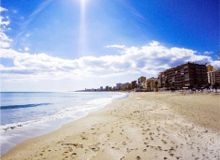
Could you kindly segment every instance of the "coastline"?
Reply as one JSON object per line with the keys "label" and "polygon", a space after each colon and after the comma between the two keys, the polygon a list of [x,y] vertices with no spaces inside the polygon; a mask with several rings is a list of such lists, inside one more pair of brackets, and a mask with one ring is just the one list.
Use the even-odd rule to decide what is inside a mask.
{"label": "coastline", "polygon": [[220,148],[220,116],[219,95],[209,95],[203,94],[187,95],[183,95],[179,93],[130,93],[128,97],[121,99],[115,100],[104,108],[92,113],[85,117],[70,123],[64,125],[59,129],[48,134],[28,140],[18,145],[0,158],[4,159],[79,159],[153,159],[215,159],[219,158],[220,152],[217,148]]}
{"label": "coastline", "polygon": [[[20,106],[10,103],[6,105],[7,109],[3,111],[1,105],[1,110],[2,122],[0,128],[0,141],[1,141],[0,145],[1,151],[0,156],[6,153],[12,148],[28,139],[44,135],[54,131],[58,129],[62,126],[69,123],[81,118],[86,117],[90,113],[94,112],[104,107],[109,104],[115,99],[119,99],[127,96],[127,93],[112,93],[108,92],[95,94],[93,93],[64,93],[50,92],[52,93],[38,92],[33,94],[17,92],[19,93],[12,92],[11,99],[14,97],[21,97],[25,99],[25,97],[32,96],[32,100],[39,103],[31,104],[26,104],[24,100],[22,107],[25,106],[29,110],[23,109],[20,110]],[[40,107],[33,107],[32,105],[46,104],[41,102],[46,100],[38,99],[39,96],[47,98],[48,97],[53,97],[54,101],[49,100],[51,105]],[[15,117],[14,113],[18,112],[17,109],[19,109],[19,114]],[[20,114],[21,116],[24,111],[24,117],[19,117]],[[81,96],[84,100],[82,102],[80,99]],[[3,96],[11,96],[7,94]],[[40,113],[42,115],[39,117]]]}

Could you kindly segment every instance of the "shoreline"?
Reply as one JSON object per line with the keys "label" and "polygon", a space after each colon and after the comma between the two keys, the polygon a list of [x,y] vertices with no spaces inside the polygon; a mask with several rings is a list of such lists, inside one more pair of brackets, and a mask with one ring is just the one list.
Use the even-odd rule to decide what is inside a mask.
{"label": "shoreline", "polygon": [[[98,103],[93,103],[94,99],[90,100],[84,104],[82,104],[82,106],[91,103],[94,105],[90,108],[86,107],[87,111],[81,111],[79,115],[78,113],[73,111],[72,117],[71,117],[67,115],[66,117],[59,119],[54,118],[53,120],[45,121],[46,120],[38,121],[32,120],[19,123],[14,123],[3,126],[2,125],[1,132],[1,147],[0,156],[2,156],[8,152],[16,146],[30,139],[48,134],[53,132],[60,128],[64,125],[85,117],[90,113],[95,112],[103,108],[107,105],[111,103],[112,103],[112,101],[126,97],[129,94],[123,93],[124,94],[117,92],[111,98],[107,97],[107,100],[104,96],[104,98],[99,98],[96,100],[102,100],[102,101]],[[36,122],[38,122],[31,125],[30,126],[30,121]],[[4,132],[2,131],[6,131],[9,130],[9,132]],[[57,115],[51,115],[55,117]]]}
{"label": "shoreline", "polygon": [[82,159],[86,158],[91,159],[149,159],[194,159],[196,158],[217,159],[220,153],[218,149],[220,146],[220,107],[217,103],[219,102],[219,95],[182,95],[178,93],[129,93],[128,97],[115,100],[110,104],[99,110],[88,114],[87,116],[64,125],[60,128],[45,135],[27,140],[13,148],[8,152],[2,156],[2,159],[45,159]]}

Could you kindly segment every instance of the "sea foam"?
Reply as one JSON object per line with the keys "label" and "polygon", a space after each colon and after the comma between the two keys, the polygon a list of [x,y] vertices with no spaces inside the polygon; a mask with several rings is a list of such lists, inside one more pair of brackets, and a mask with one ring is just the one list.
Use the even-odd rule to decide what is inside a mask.
{"label": "sea foam", "polygon": [[[32,103],[37,105],[33,105],[22,107],[22,104],[16,105],[7,105],[9,109],[1,110],[1,114],[6,114],[11,113],[11,117],[5,116],[10,120],[3,120],[5,124],[0,125],[1,154],[7,152],[11,148],[17,144],[28,138],[44,134],[58,128],[62,125],[71,121],[76,120],[85,116],[89,113],[97,110],[103,107],[112,102],[112,100],[125,97],[128,94],[124,93],[101,93],[70,93],[50,95],[45,94],[39,98],[39,95],[32,95],[33,101],[43,100],[47,102],[37,103]],[[50,98],[45,98],[46,95]],[[23,118],[22,121],[19,117]],[[15,99],[19,99],[16,96]],[[22,116],[26,116],[26,118],[22,117]],[[10,108],[12,110],[9,112]],[[13,114],[10,112],[15,112]]]}

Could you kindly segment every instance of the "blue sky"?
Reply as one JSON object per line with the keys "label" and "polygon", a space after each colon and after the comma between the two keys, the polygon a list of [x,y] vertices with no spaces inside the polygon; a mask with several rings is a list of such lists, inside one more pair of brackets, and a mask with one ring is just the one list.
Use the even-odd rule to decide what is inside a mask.
{"label": "blue sky", "polygon": [[[2,71],[5,75],[3,77],[4,90],[20,90],[7,81],[18,78],[18,83],[23,83],[19,81],[22,76],[29,82],[29,78],[37,75],[41,77],[46,68],[33,67],[33,71],[22,70],[20,59],[24,58],[23,54],[27,53],[33,59],[33,55],[38,55],[43,54],[49,57],[55,61],[59,58],[66,61],[70,60],[75,61],[82,58],[83,63],[86,63],[88,68],[91,67],[91,59],[99,59],[95,67],[108,70],[110,68],[105,68],[110,62],[104,59],[108,56],[128,56],[131,51],[135,54],[141,52],[141,57],[144,53],[149,56],[150,46],[154,48],[156,53],[161,53],[155,61],[151,64],[159,62],[161,66],[168,63],[162,60],[161,56],[164,51],[162,49],[172,50],[172,48],[182,49],[181,54],[186,56],[175,56],[181,53],[175,53],[174,57],[181,58],[160,69],[153,69],[142,64],[149,60],[139,61],[140,57],[136,61],[129,64],[121,60],[119,66],[125,67],[131,66],[135,74],[129,74],[125,72],[120,72],[121,76],[112,81],[105,77],[99,83],[111,85],[117,81],[129,81],[142,74],[149,76],[156,76],[156,73],[164,69],[173,65],[190,60],[198,61],[206,61],[217,65],[219,62],[217,58],[217,53],[220,47],[219,40],[220,32],[219,27],[219,0],[213,0],[208,1],[202,0],[120,0],[26,0],[1,0],[1,6],[6,10],[1,12],[1,17],[10,22],[10,24],[5,25],[3,32],[9,40],[10,46],[3,50],[5,53],[1,58]],[[36,86],[44,90],[45,86],[41,85],[43,79],[39,79]],[[120,68],[117,68],[118,63],[113,70],[109,71],[113,75],[119,72]],[[82,4],[85,3],[84,20],[82,20]],[[84,62],[84,57],[90,57],[89,62]],[[100,85],[96,83],[91,83],[88,87]],[[96,82],[96,79],[90,77],[91,82]],[[80,83],[80,87],[87,87],[87,85]],[[167,54],[168,59],[174,54]],[[57,80],[55,86],[62,82]],[[19,54],[22,58],[15,59]],[[10,56],[6,56],[6,53],[10,52]],[[145,47],[149,48],[145,50],[140,49]],[[12,56],[11,51],[16,55]],[[92,74],[99,74],[93,71]],[[64,90],[70,87],[63,87]],[[72,68],[76,68],[75,63]],[[90,68],[84,72],[89,72]],[[58,90],[63,89],[58,86]],[[42,65],[43,62],[38,62]],[[83,45],[81,44],[83,38]],[[27,87],[26,90],[31,89]]]}
{"label": "blue sky", "polygon": [[[140,45],[148,42],[152,40],[160,41],[169,45],[189,48],[201,51],[211,51],[216,52],[219,48],[219,0],[213,0],[210,1],[198,0],[193,1],[189,0],[184,1],[170,0],[154,0],[149,1],[143,0],[136,1],[132,0],[87,0],[86,22],[88,49],[84,55],[95,54],[101,54],[106,53],[104,46],[114,43],[118,43],[132,45]],[[61,1],[55,0],[46,5],[42,10],[31,18],[30,22],[26,24],[30,16],[44,1],[34,0],[20,0],[16,1],[12,0],[2,0],[2,6],[10,10],[9,14],[11,21],[11,29],[7,34],[16,41],[12,45],[15,49],[23,48],[28,46],[33,52],[47,52],[53,55],[70,58],[78,56],[78,47],[80,15],[80,7],[79,0],[65,0]]]}

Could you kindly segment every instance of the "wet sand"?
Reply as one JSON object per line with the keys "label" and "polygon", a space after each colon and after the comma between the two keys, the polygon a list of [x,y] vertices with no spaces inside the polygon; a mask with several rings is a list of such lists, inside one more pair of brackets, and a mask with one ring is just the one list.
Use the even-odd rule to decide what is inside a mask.
{"label": "wet sand", "polygon": [[48,159],[67,160],[69,159],[84,160],[154,160],[176,159],[197,160],[201,159],[208,160],[220,160],[220,95],[211,95],[203,94],[185,95],[177,93],[131,93],[128,98],[117,100],[103,109],[97,112],[91,114],[86,117],[68,124],[64,126],[56,131],[46,135],[31,139],[17,146],[2,157],[3,160],[26,160]]}

